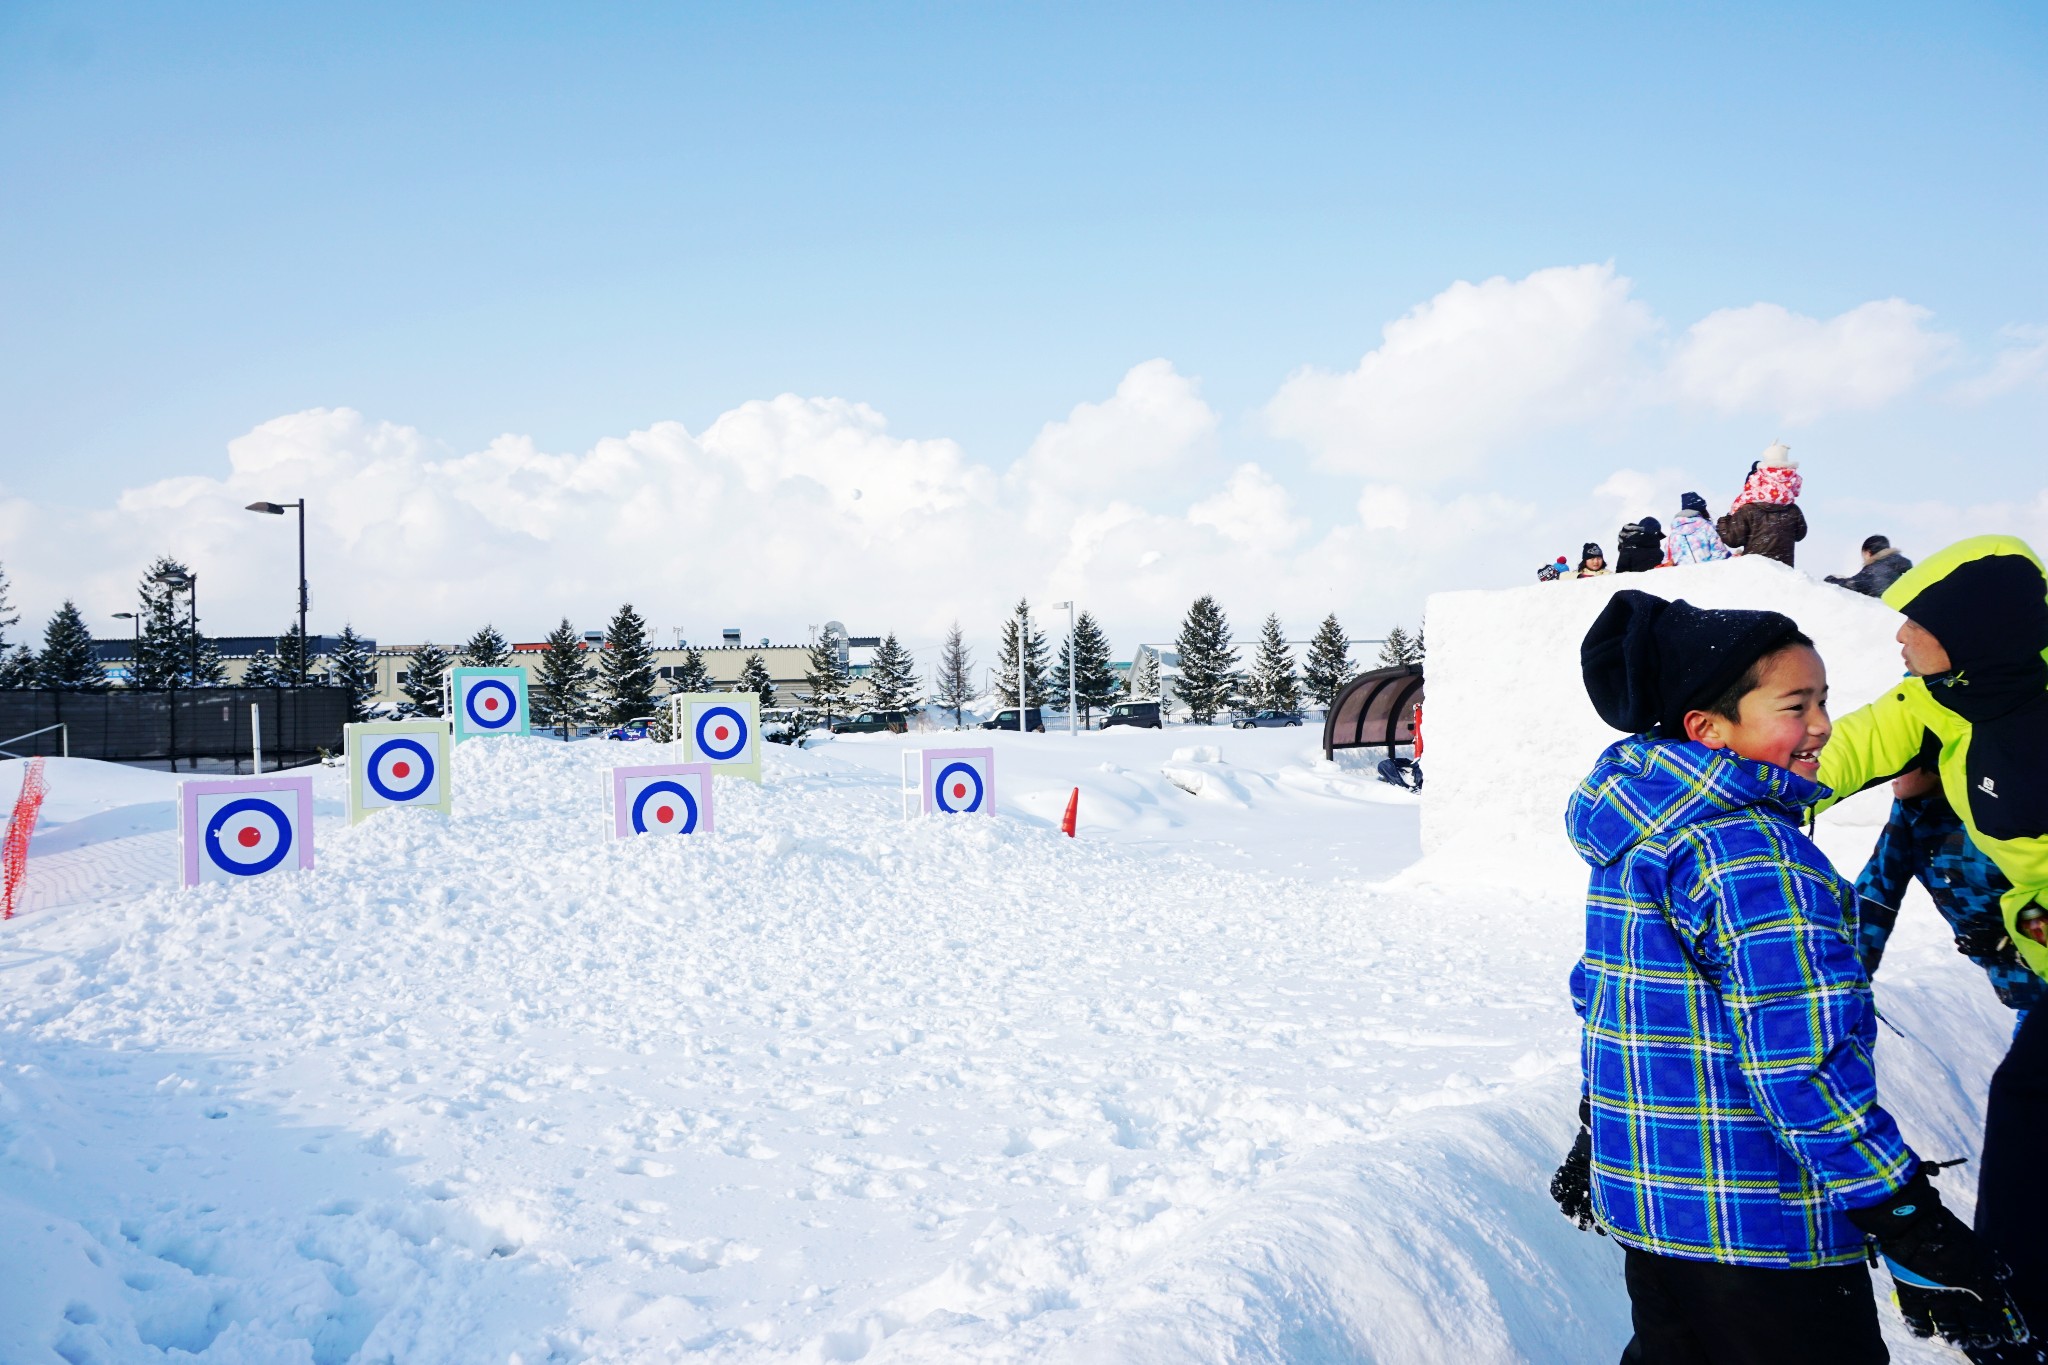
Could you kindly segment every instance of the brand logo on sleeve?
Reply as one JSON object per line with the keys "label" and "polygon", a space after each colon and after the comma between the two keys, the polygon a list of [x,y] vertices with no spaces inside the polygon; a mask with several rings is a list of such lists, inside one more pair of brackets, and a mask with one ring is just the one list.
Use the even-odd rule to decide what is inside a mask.
{"label": "brand logo on sleeve", "polygon": [[1994,798],[1998,796],[1993,779],[1986,775],[1980,780],[1979,789],[1985,794]]}

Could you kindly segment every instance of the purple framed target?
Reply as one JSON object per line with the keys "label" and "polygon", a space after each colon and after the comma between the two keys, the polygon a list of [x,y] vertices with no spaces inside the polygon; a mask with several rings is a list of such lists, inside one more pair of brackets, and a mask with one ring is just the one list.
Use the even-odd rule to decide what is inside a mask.
{"label": "purple framed target", "polygon": [[611,769],[611,799],[614,837],[630,838],[645,834],[710,834],[714,827],[714,765],[691,763],[624,766]]}
{"label": "purple framed target", "polygon": [[280,871],[310,869],[315,865],[311,777],[268,777],[192,780],[180,784],[178,807],[182,884],[189,887],[207,883],[233,884]]}
{"label": "purple framed target", "polygon": [[350,775],[350,817],[353,824],[377,809],[396,807],[424,807],[448,813],[452,783],[448,772],[451,746],[449,727],[440,720],[355,723],[345,729]]}
{"label": "purple framed target", "polygon": [[921,752],[922,788],[922,810],[928,814],[994,814],[994,751],[990,748],[925,750]]}
{"label": "purple framed target", "polygon": [[517,668],[492,669],[463,667],[453,670],[451,685],[456,740],[493,736],[529,734],[525,670]]}

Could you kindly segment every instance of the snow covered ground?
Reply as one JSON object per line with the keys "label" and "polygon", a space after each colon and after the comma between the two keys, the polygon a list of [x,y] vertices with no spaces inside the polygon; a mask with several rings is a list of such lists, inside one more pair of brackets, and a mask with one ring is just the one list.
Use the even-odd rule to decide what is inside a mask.
{"label": "snow covered ground", "polygon": [[[171,776],[55,760],[23,916],[0,928],[0,1220],[11,1255],[0,1281],[0,1361],[755,1361],[1567,1361],[1612,1359],[1628,1332],[1615,1248],[1559,1218],[1544,1187],[1573,1127],[1576,1031],[1563,984],[1579,936],[1577,902],[1552,886],[1473,888],[1440,860],[1419,864],[1417,800],[1319,758],[1316,731],[1175,730],[963,737],[998,748],[998,818],[900,819],[900,751],[952,736],[842,738],[801,753],[770,746],[766,785],[721,784],[716,838],[610,842],[598,812],[602,769],[649,757],[647,745],[506,740],[460,747],[454,818],[393,813],[348,828],[339,771],[318,774],[318,870],[232,888],[174,889]],[[1922,905],[1908,908],[1883,978],[1885,1083],[1916,1143],[1933,1156],[1975,1152],[1976,1104],[2010,1023]],[[1853,864],[1875,829],[1846,819],[1822,827],[1832,853]],[[1082,788],[1080,839],[1055,829],[1072,787]],[[1905,1362],[1960,1358],[1906,1342]],[[22,765],[5,763],[0,798],[11,802]]]}

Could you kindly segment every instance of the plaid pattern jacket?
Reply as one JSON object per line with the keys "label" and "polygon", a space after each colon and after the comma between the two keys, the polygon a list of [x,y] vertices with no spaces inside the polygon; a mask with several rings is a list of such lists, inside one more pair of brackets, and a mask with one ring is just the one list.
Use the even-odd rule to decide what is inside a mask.
{"label": "plaid pattern jacket", "polygon": [[1907,801],[1895,801],[1889,820],[1855,886],[1860,896],[1859,954],[1867,974],[1875,976],[1910,881],[1919,880],[1956,937],[1957,948],[1985,971],[2000,1001],[2014,1010],[2030,1010],[2048,1003],[2048,982],[2020,962],[2008,936],[2000,904],[2012,885],[1986,855],[1971,842],[1961,820],[1939,793]]}
{"label": "plaid pattern jacket", "polygon": [[1733,1264],[1793,1268],[1852,1262],[1862,1256],[1865,1241],[1841,1211],[1878,1202],[1904,1183],[1918,1164],[1889,1115],[1875,1102],[1873,996],[1856,954],[1856,897],[1798,826],[1804,812],[1826,789],[1783,769],[1694,743],[1631,738],[1612,745],[1570,800],[1566,821],[1574,845],[1590,867],[1585,952],[1571,978],[1575,1006],[1583,1019],[1582,1061],[1591,1117],[1593,1203],[1616,1240],[1650,1253]]}

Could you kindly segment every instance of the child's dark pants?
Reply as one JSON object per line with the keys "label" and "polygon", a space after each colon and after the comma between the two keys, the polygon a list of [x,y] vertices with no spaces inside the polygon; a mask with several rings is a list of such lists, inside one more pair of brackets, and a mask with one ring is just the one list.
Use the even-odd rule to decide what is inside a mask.
{"label": "child's dark pants", "polygon": [[1880,1334],[1869,1269],[1863,1264],[1792,1270],[1740,1266],[1659,1256],[1624,1247],[1634,1335],[1621,1357],[1623,1365],[1882,1365],[1890,1359]]}

